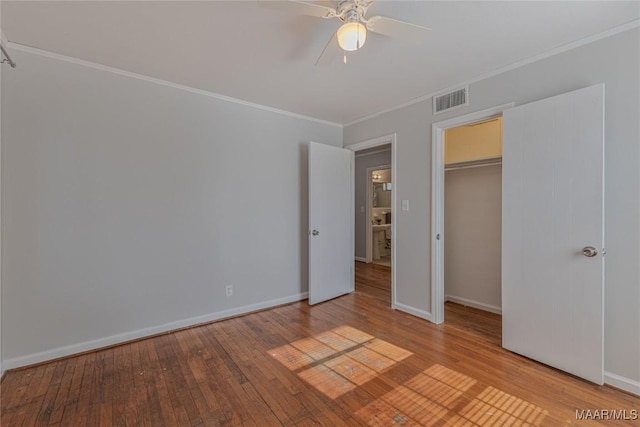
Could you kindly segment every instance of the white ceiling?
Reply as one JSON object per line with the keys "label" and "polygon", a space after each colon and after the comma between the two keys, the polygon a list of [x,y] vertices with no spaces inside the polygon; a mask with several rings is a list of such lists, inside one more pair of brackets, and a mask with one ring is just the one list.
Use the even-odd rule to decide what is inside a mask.
{"label": "white ceiling", "polygon": [[393,1],[374,1],[367,16],[384,15],[433,28],[429,40],[421,45],[412,45],[370,33],[362,50],[350,56],[346,66],[339,59],[327,67],[315,67],[314,63],[338,25],[338,21],[296,15],[287,11],[259,6],[257,1],[202,1],[196,2],[116,1],[3,1],[2,6],[2,28],[9,41],[280,109],[343,124],[465,81],[552,49],[640,18],[640,2],[546,1],[521,2]]}

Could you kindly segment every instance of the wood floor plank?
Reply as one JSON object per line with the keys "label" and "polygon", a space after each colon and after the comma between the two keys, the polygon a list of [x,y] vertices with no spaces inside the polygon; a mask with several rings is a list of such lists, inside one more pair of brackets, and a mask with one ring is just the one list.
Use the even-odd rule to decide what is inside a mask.
{"label": "wood floor plank", "polygon": [[[61,387],[60,386],[64,376],[66,367],[70,360],[70,358],[58,361],[52,363],[55,367],[54,373],[50,382],[47,386],[46,394],[39,411],[36,423],[39,425],[48,425],[51,415],[55,408],[55,402]],[[3,418],[4,416],[4,410],[3,412]]]}
{"label": "wood floor plank", "polygon": [[[99,396],[94,403],[94,410],[99,421],[98,425],[113,425],[113,407],[112,403],[113,395],[113,390],[115,385],[114,358],[115,348],[110,348],[99,352],[98,359],[101,372],[96,372],[94,379],[95,383],[91,383],[91,389],[90,396]],[[99,406],[96,409],[95,405]]]}
{"label": "wood floor plank", "polygon": [[232,426],[337,426],[382,425],[473,426],[522,425],[546,426],[639,425],[636,420],[576,420],[576,410],[627,410],[640,410],[640,398],[608,387],[601,387],[501,349],[501,316],[450,303],[445,304],[445,322],[438,326],[390,308],[390,268],[356,262],[356,292],[312,307],[303,301],[215,323],[179,331],[33,367],[8,372],[0,385],[0,425],[5,426],[83,425],[100,426],[172,426],[191,425]]}
{"label": "wood floor plank", "polygon": [[64,412],[61,419],[69,420],[76,425],[80,425],[84,424],[82,418],[87,409],[87,405],[77,406],[82,394],[75,391],[82,390],[82,383],[87,361],[90,357],[89,355],[82,355],[77,358],[77,361],[71,381],[69,385],[69,391],[67,400],[64,406]]}
{"label": "wood floor plank", "polygon": [[99,425],[99,416],[100,408],[103,403],[101,399],[100,387],[95,384],[101,384],[101,379],[104,374],[104,351],[96,351],[98,352],[89,353],[85,367],[85,372],[82,383],[78,392],[79,398],[77,407],[80,412],[78,417],[81,421],[80,425]]}

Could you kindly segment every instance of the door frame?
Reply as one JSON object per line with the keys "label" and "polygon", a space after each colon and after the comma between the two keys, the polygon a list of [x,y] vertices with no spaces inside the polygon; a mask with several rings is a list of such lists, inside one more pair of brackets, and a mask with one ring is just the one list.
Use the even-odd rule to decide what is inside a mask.
{"label": "door frame", "polygon": [[[393,184],[392,195],[391,236],[391,308],[396,309],[396,275],[397,267],[396,258],[397,248],[396,239],[397,233],[396,228],[398,207],[397,206],[397,179],[396,133],[366,140],[343,147],[356,153],[363,150],[389,144],[391,145],[391,180]],[[352,231],[352,247],[355,248],[355,212],[352,218],[353,224]],[[355,156],[354,154],[352,169],[352,181],[355,182]],[[352,204],[355,205],[355,184],[352,188]]]}
{"label": "door frame", "polygon": [[438,122],[432,124],[432,161],[431,216],[431,298],[431,322],[438,324],[444,322],[444,166],[445,162],[444,155],[444,131],[448,129],[483,120],[502,115],[503,111],[515,106],[512,102]]}
{"label": "door frame", "polygon": [[[365,218],[365,222],[367,229],[365,243],[366,241],[366,263],[372,263],[372,250],[373,246],[372,241],[372,234],[373,232],[371,220],[372,204],[372,194],[373,186],[371,176],[372,172],[379,170],[389,169],[393,170],[390,164],[385,165],[370,167],[366,169],[367,177],[366,213]],[[392,185],[392,199],[394,188]],[[391,206],[392,212],[393,212],[393,206]],[[393,219],[393,214],[392,215],[392,221]]]}

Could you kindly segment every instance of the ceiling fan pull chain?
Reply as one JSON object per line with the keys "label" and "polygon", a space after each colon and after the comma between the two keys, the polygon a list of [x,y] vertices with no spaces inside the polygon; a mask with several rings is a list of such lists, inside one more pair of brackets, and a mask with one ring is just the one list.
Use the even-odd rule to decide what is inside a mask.
{"label": "ceiling fan pull chain", "polygon": [[346,63],[347,65],[347,58],[346,51],[344,51],[343,61],[345,65]]}

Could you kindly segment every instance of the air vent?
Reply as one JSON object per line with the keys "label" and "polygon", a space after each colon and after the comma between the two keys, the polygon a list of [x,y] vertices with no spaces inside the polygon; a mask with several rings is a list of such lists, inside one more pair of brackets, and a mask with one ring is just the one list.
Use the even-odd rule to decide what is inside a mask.
{"label": "air vent", "polygon": [[467,105],[469,104],[468,95],[468,85],[466,87],[449,92],[441,95],[437,95],[433,97],[433,107],[434,115],[456,108]]}

